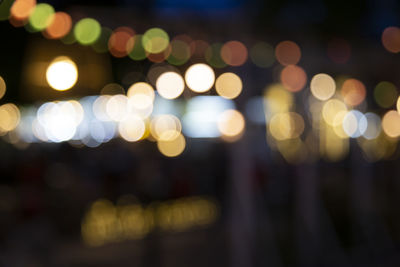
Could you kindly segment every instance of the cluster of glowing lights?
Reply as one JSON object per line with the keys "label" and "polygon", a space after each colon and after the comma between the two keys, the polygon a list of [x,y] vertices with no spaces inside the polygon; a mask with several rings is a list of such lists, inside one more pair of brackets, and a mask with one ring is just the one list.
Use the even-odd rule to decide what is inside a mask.
{"label": "cluster of glowing lights", "polygon": [[106,199],[102,199],[95,201],[85,215],[81,227],[82,238],[88,246],[100,246],[112,242],[116,242],[124,240],[133,240],[143,238],[153,231],[158,230],[173,232],[179,232],[199,227],[205,227],[215,222],[219,213],[217,205],[213,200],[203,197],[184,198],[158,203],[151,203],[145,206],[137,202],[133,196],[122,196],[116,205]]}
{"label": "cluster of glowing lights", "polygon": [[67,57],[62,56],[54,59],[50,64],[47,69],[46,74],[46,78],[49,85],[54,89],[60,91],[64,91],[69,89],[74,86],[78,79],[78,70],[76,65],[71,59]]}

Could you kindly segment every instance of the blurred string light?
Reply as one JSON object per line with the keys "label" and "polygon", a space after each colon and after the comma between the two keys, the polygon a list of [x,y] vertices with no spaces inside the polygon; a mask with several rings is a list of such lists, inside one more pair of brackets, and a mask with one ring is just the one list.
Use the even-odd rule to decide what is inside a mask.
{"label": "blurred string light", "polygon": [[398,94],[396,86],[392,83],[385,81],[378,83],[374,90],[374,98],[376,102],[380,107],[385,108],[389,108],[393,106],[395,104],[398,97]]}
{"label": "blurred string light", "polygon": [[270,44],[263,42],[258,42],[250,48],[250,58],[255,65],[262,68],[267,68],[272,66],[275,60],[274,49]]}
{"label": "blurred string light", "polygon": [[47,69],[46,74],[46,78],[49,85],[54,89],[60,91],[64,91],[69,89],[74,86],[78,79],[78,70],[76,65],[69,57],[61,56],[54,59],[50,64]]}
{"label": "blurred string light", "polygon": [[[73,35],[68,34],[71,24],[70,16],[63,12],[54,12],[54,8],[50,5],[45,3],[36,4],[36,0],[5,0],[0,7],[0,20],[9,19],[14,26],[23,26],[30,20],[29,30],[43,31],[45,37],[53,39],[70,36],[62,40],[66,43],[72,43],[76,40],[83,45],[89,45],[94,43],[100,38],[102,31],[101,25],[93,18],[84,18],[76,23]],[[178,39],[171,42],[168,34],[162,28],[151,28],[138,38],[135,36],[129,39],[127,49],[122,49],[122,43],[126,42],[126,34],[118,33],[113,39],[123,38],[123,42],[118,41],[117,53],[113,44],[110,53],[117,57],[124,57],[126,53],[133,52],[131,58],[139,61],[146,57],[153,62],[160,62],[168,59],[169,64],[180,65],[184,64],[191,55],[195,55],[199,50],[202,55],[207,48],[207,42],[197,40],[193,42],[190,38],[185,38],[187,42]],[[218,47],[220,57],[229,66],[240,66],[247,60],[248,50],[244,44],[239,41],[230,41]],[[278,62],[284,66],[297,64],[301,58],[301,49],[295,42],[287,40],[278,43],[275,49],[275,56]],[[346,63],[351,53],[349,44],[344,39],[333,39],[328,46],[328,56],[337,63]],[[250,50],[250,56],[254,64],[260,67],[267,67],[272,64],[271,47],[265,43],[259,42]],[[382,34],[382,44],[388,51],[396,53],[400,51],[400,29],[394,26],[386,28]],[[222,65],[216,66],[215,61],[211,60],[208,63],[215,67],[223,67]],[[187,45],[190,45],[190,53]],[[161,53],[166,50],[169,53]],[[147,54],[143,53],[142,48]]]}
{"label": "blurred string light", "polygon": [[227,65],[234,66],[240,66],[244,64],[247,60],[248,56],[248,52],[246,46],[242,43],[238,41],[229,41],[224,44],[221,49],[221,57]]}
{"label": "blurred string light", "polygon": [[119,27],[113,31],[108,41],[108,47],[111,54],[115,57],[119,58],[127,56],[132,50],[134,45],[134,41],[131,41],[135,33],[131,28],[127,27]]}
{"label": "blurred string light", "polygon": [[221,50],[223,48],[223,44],[221,43],[214,43],[209,46],[208,45],[204,53],[204,57],[208,64],[215,68],[223,68],[227,66],[227,64],[222,57]]}
{"label": "blurred string light", "polygon": [[53,39],[58,39],[63,37],[69,33],[72,27],[72,20],[69,14],[68,14],[64,12],[55,12],[51,19],[49,23],[43,32],[43,33],[46,38]]}
{"label": "blurred string light", "polygon": [[144,50],[148,52],[148,53],[155,54],[160,53],[163,51],[168,47],[169,43],[169,37],[167,33],[163,30],[159,28],[151,28],[144,33],[142,39],[142,43]]}
{"label": "blurred string light", "polygon": [[278,43],[276,47],[275,48],[275,56],[277,60],[280,64],[285,66],[292,65],[296,65],[300,60],[301,56],[301,52],[300,48],[295,42],[291,41],[283,41],[279,43]]}
{"label": "blurred string light", "polygon": [[54,9],[51,5],[44,3],[40,3],[35,6],[32,12],[29,17],[29,26],[35,31],[42,31],[46,29],[49,25],[51,25],[54,19],[54,13],[55,13]]}
{"label": "blurred string light", "polygon": [[74,27],[74,36],[78,42],[82,45],[90,45],[94,43],[100,37],[101,33],[101,27],[98,21],[92,18],[84,18],[77,22]]}
{"label": "blurred string light", "polygon": [[386,50],[392,53],[396,53],[400,52],[400,28],[392,26],[391,27],[387,27],[383,32],[381,38],[383,46]]}

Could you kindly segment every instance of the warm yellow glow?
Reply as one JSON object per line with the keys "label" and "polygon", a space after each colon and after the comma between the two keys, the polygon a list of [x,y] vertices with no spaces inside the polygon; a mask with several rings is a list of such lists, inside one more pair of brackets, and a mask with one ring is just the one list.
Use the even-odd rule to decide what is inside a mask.
{"label": "warm yellow glow", "polygon": [[396,107],[399,114],[400,112],[400,95],[397,100]]}
{"label": "warm yellow glow", "polygon": [[268,118],[269,120],[272,115],[277,113],[288,112],[291,107],[292,107],[294,102],[294,98],[291,92],[287,91],[281,84],[273,84],[266,89],[264,96],[265,102],[265,106],[267,110],[267,120]]}
{"label": "warm yellow glow", "polygon": [[153,99],[149,95],[142,93],[136,93],[138,94],[131,95],[128,99],[128,111],[137,115],[143,118],[146,118],[150,116],[153,110]]}
{"label": "warm yellow glow", "polygon": [[179,135],[180,135],[182,128],[180,120],[176,117],[172,115],[164,114],[165,115],[160,115],[155,117],[151,122],[150,129],[152,136],[157,140],[165,141],[169,141],[175,139]]}
{"label": "warm yellow glow", "polygon": [[400,136],[400,114],[397,112],[393,110],[389,110],[384,116],[382,120],[382,126],[383,130],[386,134],[388,136],[392,138],[396,138],[396,137]]}
{"label": "warm yellow glow", "polygon": [[213,86],[215,79],[215,75],[213,69],[209,66],[205,64],[199,63],[201,64],[196,64],[189,67],[185,74],[185,78],[187,86],[193,91],[198,93],[202,93],[208,91]]}
{"label": "warm yellow glow", "polygon": [[197,197],[183,198],[167,201],[150,203],[149,205],[141,205],[133,195],[125,195],[119,198],[116,205],[106,199],[100,199],[93,203],[83,219],[81,227],[82,238],[87,245],[94,246],[99,246],[108,243],[118,242],[124,240],[140,239],[144,237],[152,231],[181,231],[213,223],[216,219],[218,215],[218,208],[215,202],[207,198]]}
{"label": "warm yellow glow", "polygon": [[183,153],[184,150],[186,146],[186,142],[184,137],[183,135],[179,133],[179,135],[175,138],[171,140],[158,140],[157,142],[157,146],[159,150],[164,156],[171,157],[176,157]]}
{"label": "warm yellow glow", "polygon": [[170,99],[174,99],[180,96],[183,92],[185,85],[182,76],[175,72],[165,72],[159,76],[156,82],[156,87],[158,92],[163,98]]}
{"label": "warm yellow glow", "polygon": [[0,99],[5,95],[6,89],[6,84],[3,78],[0,76]]}
{"label": "warm yellow glow", "polygon": [[336,135],[341,138],[348,138],[348,134],[344,131],[344,124],[343,124],[345,117],[346,116],[348,112],[344,110],[340,110],[342,111],[337,112],[335,116],[334,117],[332,124],[333,130]]}
{"label": "warm yellow glow", "polygon": [[234,141],[238,138],[235,137],[240,137],[244,130],[245,126],[245,120],[243,116],[239,111],[235,110],[225,110],[218,118],[218,128],[222,136],[228,138],[227,140],[232,139],[230,140]]}
{"label": "warm yellow glow", "polygon": [[270,121],[269,125],[269,129],[271,134],[275,139],[280,140],[285,140],[290,139],[297,138],[303,133],[304,129],[304,122],[303,118],[299,114],[292,112],[285,113],[279,113],[273,116]]}
{"label": "warm yellow glow", "polygon": [[53,60],[47,69],[46,74],[46,78],[48,83],[52,88],[56,90],[61,91],[67,90],[73,87],[77,81],[78,77],[78,70],[76,65],[70,58],[62,56],[57,58]]}
{"label": "warm yellow glow", "polygon": [[334,95],[336,89],[336,85],[334,80],[331,76],[327,74],[322,73],[314,76],[311,81],[310,88],[313,95],[315,97],[320,100],[324,101],[329,99],[330,98]]}
{"label": "warm yellow glow", "polygon": [[140,94],[144,94],[148,96],[154,101],[155,95],[153,87],[149,84],[144,82],[137,82],[130,86],[130,87],[127,92],[128,99],[129,97],[130,99],[133,95]]}
{"label": "warm yellow glow", "polygon": [[228,99],[233,99],[235,98],[241,93],[242,89],[242,82],[240,78],[240,77],[233,73],[227,73],[220,75],[217,79],[215,85],[217,93],[221,96]]}
{"label": "warm yellow glow", "polygon": [[1,106],[0,107],[0,131],[5,132],[11,131],[15,129],[19,123],[20,119],[20,113],[18,107],[13,104],[9,103]]}
{"label": "warm yellow glow", "polygon": [[138,116],[134,115],[131,114],[119,123],[119,128],[118,128],[120,136],[127,141],[132,142],[138,141],[142,138],[144,134],[146,129],[144,121]]}
{"label": "warm yellow glow", "polygon": [[332,126],[336,126],[340,124],[334,124],[339,122],[338,120],[334,121],[339,112],[343,111],[347,111],[347,107],[344,103],[337,99],[331,99],[325,103],[322,109],[322,116],[326,123]]}

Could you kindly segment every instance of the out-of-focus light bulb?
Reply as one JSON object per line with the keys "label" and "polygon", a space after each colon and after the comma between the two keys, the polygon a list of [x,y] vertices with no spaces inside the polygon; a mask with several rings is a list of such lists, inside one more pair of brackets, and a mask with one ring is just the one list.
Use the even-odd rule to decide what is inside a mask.
{"label": "out-of-focus light bulb", "polygon": [[70,58],[62,56],[57,58],[53,60],[47,69],[46,74],[46,78],[49,85],[54,89],[60,91],[64,91],[69,89],[73,87],[77,81],[78,77],[78,70],[76,65]]}

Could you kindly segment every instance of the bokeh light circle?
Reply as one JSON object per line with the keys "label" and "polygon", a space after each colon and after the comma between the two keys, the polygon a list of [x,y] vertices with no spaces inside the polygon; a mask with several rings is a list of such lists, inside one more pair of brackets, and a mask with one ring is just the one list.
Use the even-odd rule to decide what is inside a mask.
{"label": "bokeh light circle", "polygon": [[400,134],[400,115],[397,111],[391,110],[390,110],[383,116],[382,123],[382,128],[386,135],[392,138],[397,138]]}
{"label": "bokeh light circle", "polygon": [[98,21],[92,18],[84,18],[77,22],[74,28],[74,35],[76,39],[80,44],[84,45],[88,45],[92,44],[100,37],[101,33],[101,26]]}
{"label": "bokeh light circle", "polygon": [[336,85],[334,80],[330,75],[322,73],[315,75],[312,79],[310,85],[311,92],[315,98],[316,98],[322,101],[328,100],[330,98],[334,95],[336,89]]}
{"label": "bokeh light circle", "polygon": [[159,53],[163,51],[168,48],[169,42],[169,37],[167,33],[162,29],[158,28],[151,28],[144,33],[142,37],[142,41],[143,47],[148,53],[155,54]]}
{"label": "bokeh light circle", "polygon": [[307,80],[307,76],[303,68],[300,67],[295,65],[288,65],[281,71],[280,78],[282,83],[285,87],[288,90],[292,92],[297,92],[304,88],[306,84]]}
{"label": "bokeh light circle", "polygon": [[277,60],[280,64],[285,66],[289,65],[293,65],[297,64],[300,60],[301,56],[301,52],[300,48],[295,42],[291,41],[282,41],[276,46],[275,51],[275,56]]}
{"label": "bokeh light circle", "polygon": [[185,80],[188,87],[193,91],[198,93],[202,93],[207,91],[210,90],[214,83],[215,79],[215,75],[213,69],[209,66],[205,64],[201,63],[197,64],[195,64],[189,67],[186,72],[185,75]]}
{"label": "bokeh light circle", "polygon": [[387,27],[383,32],[381,37],[384,48],[388,51],[392,53],[396,53],[400,52],[400,28],[396,27]]}
{"label": "bokeh light circle", "polygon": [[163,98],[170,99],[174,99],[180,96],[183,92],[185,85],[184,81],[181,75],[175,72],[165,72],[159,76],[156,82],[156,85],[157,91]]}
{"label": "bokeh light circle", "polygon": [[222,97],[229,99],[233,99],[235,98],[241,93],[243,85],[241,80],[240,77],[233,73],[229,72],[220,75],[217,79],[215,83],[215,87],[218,94]]}
{"label": "bokeh light circle", "polygon": [[41,3],[36,5],[32,13],[30,14],[29,19],[29,23],[32,28],[37,31],[41,31],[43,30],[51,24],[54,18],[54,12],[55,14],[54,8],[50,5],[45,3]]}
{"label": "bokeh light circle", "polygon": [[378,83],[374,90],[374,98],[376,102],[380,107],[385,108],[389,108],[395,104],[398,96],[398,94],[396,86],[392,83],[385,81]]}
{"label": "bokeh light circle", "polygon": [[185,139],[183,135],[179,133],[175,139],[169,140],[161,140],[157,141],[157,146],[159,150],[164,156],[169,157],[176,157],[183,153],[185,149],[186,145],[186,143]]}
{"label": "bokeh light circle", "polygon": [[49,85],[54,89],[60,91],[68,90],[74,86],[78,79],[78,70],[76,64],[69,58],[64,56],[60,56],[53,60],[48,67],[46,73],[46,78]]}
{"label": "bokeh light circle", "polygon": [[245,121],[244,117],[240,112],[236,110],[231,109],[225,111],[219,115],[217,125],[218,125],[218,129],[223,137],[227,137],[233,141],[237,139],[236,138],[240,137],[243,132],[245,128]]}
{"label": "bokeh light circle", "polygon": [[242,43],[238,41],[229,41],[222,46],[221,51],[221,57],[224,61],[227,64],[231,66],[239,66],[243,65],[246,61],[248,57],[248,52],[246,46]]}
{"label": "bokeh light circle", "polygon": [[72,20],[69,14],[68,14],[64,12],[56,12],[53,17],[52,21],[45,30],[44,34],[47,38],[52,39],[56,39],[61,38],[68,34],[70,31],[72,27]]}
{"label": "bokeh light circle", "polygon": [[344,102],[348,105],[352,106],[356,106],[362,103],[364,100],[366,96],[366,89],[363,83],[360,81],[356,79],[347,79],[343,84],[341,90],[341,95],[343,96]]}

